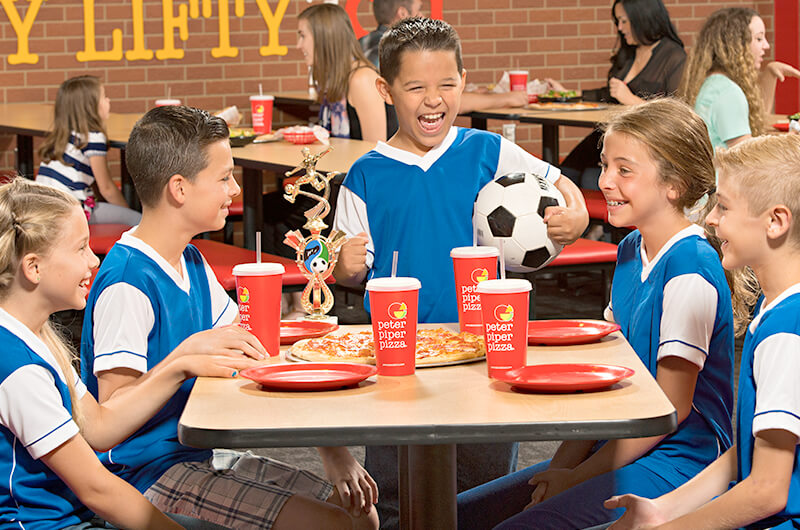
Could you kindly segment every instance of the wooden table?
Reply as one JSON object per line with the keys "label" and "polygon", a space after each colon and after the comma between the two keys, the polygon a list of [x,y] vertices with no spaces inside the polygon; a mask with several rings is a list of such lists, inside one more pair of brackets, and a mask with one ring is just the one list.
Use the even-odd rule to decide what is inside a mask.
{"label": "wooden table", "polygon": [[[636,375],[606,391],[570,394],[534,394],[513,392],[508,385],[487,378],[485,362],[418,370],[413,377],[372,377],[356,388],[321,392],[277,392],[261,390],[254,382],[243,379],[198,378],[179,423],[179,440],[192,447],[273,447],[401,444],[400,463],[401,516],[405,527],[448,529],[456,526],[455,444],[533,440],[600,439],[652,436],[672,432],[676,427],[676,411],[620,333],[616,333],[597,343],[578,346],[528,348],[528,363],[581,362],[617,364],[635,369]],[[348,330],[364,329],[368,326],[342,326]]]}

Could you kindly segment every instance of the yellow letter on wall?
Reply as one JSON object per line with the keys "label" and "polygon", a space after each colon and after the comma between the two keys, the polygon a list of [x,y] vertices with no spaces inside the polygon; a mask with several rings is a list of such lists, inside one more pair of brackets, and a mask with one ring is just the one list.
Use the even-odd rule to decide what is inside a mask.
{"label": "yellow letter on wall", "polygon": [[288,52],[288,47],[279,45],[279,31],[280,25],[285,13],[290,0],[280,0],[274,14],[271,10],[266,0],[257,0],[257,4],[264,20],[267,25],[269,35],[268,45],[260,47],[259,52],[261,56],[276,55],[286,55]]}
{"label": "yellow letter on wall", "polygon": [[[218,0],[219,32],[219,46],[212,48],[211,53],[212,57],[216,58],[223,57],[238,57],[238,48],[230,46],[230,23],[229,0]],[[238,5],[241,0],[237,0]]]}
{"label": "yellow letter on wall", "polygon": [[146,48],[144,43],[143,8],[143,0],[132,0],[132,7],[133,48],[125,52],[125,56],[128,61],[139,60],[151,60],[153,57],[153,51]]}
{"label": "yellow letter on wall", "polygon": [[160,60],[169,59],[182,59],[184,56],[184,51],[175,48],[173,32],[175,28],[179,30],[179,36],[182,41],[186,41],[188,37],[187,15],[188,9],[186,5],[182,4],[178,6],[178,17],[174,16],[173,0],[162,0],[163,35],[164,41],[162,49],[156,51],[156,58]]}
{"label": "yellow letter on wall", "polygon": [[122,45],[122,32],[119,28],[112,30],[112,50],[101,52],[97,52],[95,41],[95,19],[94,0],[84,0],[84,35],[85,43],[84,50],[76,53],[76,59],[81,62],[95,61],[104,60],[117,61],[121,60],[123,56]]}
{"label": "yellow letter on wall", "polygon": [[29,0],[29,6],[27,10],[23,21],[15,8],[13,0],[0,0],[0,1],[17,36],[17,53],[8,55],[8,63],[13,65],[18,64],[36,64],[38,61],[38,55],[29,53],[29,35],[36,16],[43,0]]}

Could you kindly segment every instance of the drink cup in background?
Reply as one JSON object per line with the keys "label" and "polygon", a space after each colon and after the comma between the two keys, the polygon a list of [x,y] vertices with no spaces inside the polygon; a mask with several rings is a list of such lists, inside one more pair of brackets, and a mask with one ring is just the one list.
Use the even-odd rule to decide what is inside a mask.
{"label": "drink cup in background", "polygon": [[270,356],[278,356],[280,345],[280,325],[282,276],[285,271],[283,265],[275,263],[249,263],[236,265],[232,270],[236,280],[236,291],[240,317],[242,327],[255,335],[266,349]]}
{"label": "drink cup in background", "polygon": [[170,106],[177,106],[181,105],[181,99],[163,98],[164,99],[159,99],[155,101],[155,107]]}
{"label": "drink cup in background", "polygon": [[497,260],[500,252],[497,248],[489,246],[470,246],[453,248],[450,254],[453,261],[457,301],[459,314],[459,324],[461,333],[465,331],[481,335],[483,330],[480,298],[476,290],[477,285],[484,281],[497,278]]}
{"label": "drink cup in background", "polygon": [[379,375],[396,376],[413,375],[415,371],[415,358],[418,306],[418,294],[421,284],[418,279],[406,277],[389,277],[369,280],[366,285],[370,301],[370,309],[373,329],[376,360]]}
{"label": "drink cup in background", "polygon": [[264,134],[272,132],[272,120],[274,96],[268,95],[254,95],[250,97],[253,130],[257,134]]}
{"label": "drink cup in background", "polygon": [[529,303],[529,295],[532,287],[528,280],[521,279],[485,280],[479,284],[476,289],[480,296],[483,319],[484,336],[486,340],[488,373],[489,377],[495,377],[499,374],[508,370],[522,367],[526,364]]}
{"label": "drink cup in background", "polygon": [[528,72],[520,70],[509,71],[509,82],[511,91],[522,91],[527,92]]}

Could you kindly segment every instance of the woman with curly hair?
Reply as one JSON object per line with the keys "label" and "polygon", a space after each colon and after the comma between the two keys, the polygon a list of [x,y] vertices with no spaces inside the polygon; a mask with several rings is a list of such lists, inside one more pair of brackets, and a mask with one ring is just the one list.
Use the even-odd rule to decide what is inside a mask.
{"label": "woman with curly hair", "polygon": [[779,62],[770,62],[762,68],[763,58],[769,48],[764,22],[755,10],[748,8],[736,7],[721,9],[711,14],[702,27],[688,60],[679,93],[705,121],[714,148],[726,148],[764,132],[764,114],[772,110],[776,82],[784,80],[786,76],[800,77],[800,71],[789,65]]}

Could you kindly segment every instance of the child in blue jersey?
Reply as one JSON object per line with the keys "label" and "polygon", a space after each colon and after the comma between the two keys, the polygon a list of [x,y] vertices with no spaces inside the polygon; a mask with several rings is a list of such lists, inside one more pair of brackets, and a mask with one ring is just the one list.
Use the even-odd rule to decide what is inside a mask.
{"label": "child in blue jersey", "polygon": [[[545,217],[550,237],[562,244],[574,242],[588,225],[588,216],[579,189],[555,168],[494,133],[453,127],[465,81],[459,39],[453,28],[443,21],[420,18],[402,20],[389,29],[381,40],[379,90],[386,102],[395,106],[399,125],[398,132],[385,143],[381,142],[350,168],[339,195],[334,226],[352,236],[342,248],[334,274],[340,283],[357,284],[369,277],[390,276],[393,251],[399,251],[398,275],[420,278],[419,322],[457,322],[457,303],[450,249],[473,244],[472,216],[474,203],[480,189],[491,180],[511,172],[528,171],[542,176],[557,186],[567,200],[567,207],[549,207]],[[514,444],[458,446],[459,489],[471,487],[511,471],[515,465]],[[395,526],[397,515],[397,461],[392,448],[367,447],[367,468],[381,488],[381,500],[378,505],[383,529]]]}
{"label": "child in blue jersey", "polygon": [[182,528],[162,514],[134,488],[104,468],[91,448],[104,450],[123,440],[163,406],[185,379],[198,375],[230,377],[254,362],[242,356],[211,356],[189,355],[162,364],[144,384],[99,405],[80,380],[71,364],[74,354],[48,321],[52,312],[84,308],[91,272],[99,263],[90,250],[88,224],[78,201],[64,192],[19,178],[0,188],[0,384],[0,526],[31,529],[94,528],[95,514],[121,528]]}
{"label": "child in blue jersey", "polygon": [[630,495],[611,498],[607,503],[608,508],[628,508],[623,517],[611,528],[763,528],[790,529],[800,527],[800,469],[797,446],[800,436],[800,397],[797,380],[800,369],[800,233],[797,222],[800,217],[800,172],[796,163],[800,159],[800,136],[762,137],[744,142],[717,154],[719,172],[718,203],[705,220],[722,240],[723,266],[730,271],[751,268],[763,292],[745,336],[738,386],[736,444],[685,486],[653,500]]}
{"label": "child in blue jersey", "polygon": [[[39,151],[42,160],[36,179],[40,183],[55,187],[71,194],[81,202],[90,224],[115,223],[133,225],[138,224],[142,214],[129,208],[119,189],[111,178],[106,158],[108,146],[105,131],[105,122],[109,119],[110,101],[101,82],[95,76],[83,75],[66,80],[59,87],[54,108],[53,130],[49,132]],[[105,202],[96,201],[93,189],[95,184]]]}
{"label": "child in blue jersey", "polygon": [[711,145],[703,121],[686,104],[665,98],[634,107],[613,118],[604,133],[599,186],[607,201],[610,224],[638,227],[620,243],[607,318],[620,324],[624,336],[675,407],[679,429],[670,435],[635,439],[563,442],[550,462],[543,463],[468,492],[459,499],[459,515],[462,528],[489,527],[508,516],[497,528],[576,529],[612,521],[620,515],[604,508],[603,503],[611,494],[632,493],[652,496],[668,492],[686,482],[731,446],[733,401],[734,323],[730,290],[718,254],[702,227],[693,224],[684,213],[713,190],[715,178]]}
{"label": "child in blue jersey", "polygon": [[[105,257],[87,302],[82,339],[82,376],[89,390],[102,402],[144,382],[161,363],[190,352],[241,352],[260,359],[266,353],[257,338],[239,327],[237,305],[228,297],[199,251],[189,243],[197,233],[222,229],[232,199],[241,191],[232,176],[233,164],[226,123],[221,119],[188,107],[163,107],[150,110],[133,128],[127,147],[126,161],[143,206],[142,222],[124,235]],[[194,380],[183,385],[161,411],[135,434],[100,457],[103,462],[117,475],[129,481],[157,506],[169,512],[186,513],[216,524],[237,528],[373,528],[378,520],[372,505],[377,493],[374,483],[346,448],[321,448],[320,453],[335,489],[328,481],[286,464],[247,453],[193,449],[179,444],[176,427]]]}

